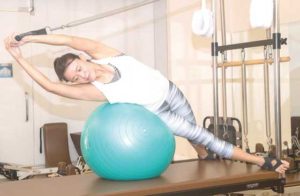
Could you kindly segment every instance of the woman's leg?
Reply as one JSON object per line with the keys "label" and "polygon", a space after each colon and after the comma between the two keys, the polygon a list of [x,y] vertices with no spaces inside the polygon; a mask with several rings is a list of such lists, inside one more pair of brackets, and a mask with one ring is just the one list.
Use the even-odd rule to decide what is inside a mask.
{"label": "woman's leg", "polygon": [[[202,128],[196,126],[196,121],[190,105],[185,97],[181,91],[170,81],[169,93],[163,105],[156,112],[169,127],[171,128],[175,135],[181,136],[187,138],[197,152],[200,158],[206,158],[208,154],[201,142],[192,140],[200,135]],[[209,134],[210,138],[212,134]],[[204,131],[207,132],[207,130]]]}
{"label": "woman's leg", "polygon": [[[174,84],[170,83],[170,88],[169,95],[163,104],[156,113],[168,125],[175,135],[187,138],[192,143],[194,147],[198,144],[202,144],[206,146],[211,150],[221,156],[227,158],[254,163],[262,167],[266,164],[266,160],[264,158],[249,154],[243,151],[239,148],[235,147],[231,144],[214,136],[212,133],[205,129],[196,125],[196,121],[190,106],[188,102],[182,93]],[[276,171],[279,173],[283,173],[289,168],[289,163],[285,161],[275,160],[270,160],[268,164],[271,165],[271,169]],[[198,153],[197,147],[195,148]]]}
{"label": "woman's leg", "polygon": [[169,126],[169,128],[173,131],[174,135],[186,138],[194,144],[200,144],[205,146],[210,150],[216,153],[222,157],[229,158],[232,156],[233,145],[222,140],[221,140],[213,135],[212,133],[207,130],[192,123],[186,120],[182,117],[175,113],[171,111],[163,111],[161,112],[156,114]]}
{"label": "woman's leg", "polygon": [[[191,107],[188,101],[185,97],[181,90],[174,84],[170,81],[169,92],[169,94],[166,100],[166,104],[168,108],[167,110],[169,110],[177,114],[185,119],[190,122],[196,125],[196,119],[194,115]],[[193,142],[189,141],[190,143],[197,153],[199,158],[204,159],[208,157],[208,154],[206,149],[204,145],[192,143]]]}
{"label": "woman's leg", "polygon": [[186,120],[194,124],[196,124],[196,120],[190,105],[189,103],[181,91],[170,81],[169,88],[169,92],[167,97],[165,101],[162,106],[158,109],[158,112],[167,111],[171,111],[182,117]]}

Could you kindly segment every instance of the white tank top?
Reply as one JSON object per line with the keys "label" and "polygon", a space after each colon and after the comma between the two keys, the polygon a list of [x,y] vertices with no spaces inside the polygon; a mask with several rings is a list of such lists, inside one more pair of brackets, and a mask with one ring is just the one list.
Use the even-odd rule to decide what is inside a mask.
{"label": "white tank top", "polygon": [[109,83],[102,83],[98,81],[91,82],[94,86],[102,92],[110,103],[130,103],[142,105],[151,111],[154,111],[161,106],[167,96],[169,88],[169,81],[158,71],[149,67],[130,56],[122,55],[123,56],[112,57],[91,61],[97,64],[110,64],[114,66],[118,69],[121,76],[119,80]]}

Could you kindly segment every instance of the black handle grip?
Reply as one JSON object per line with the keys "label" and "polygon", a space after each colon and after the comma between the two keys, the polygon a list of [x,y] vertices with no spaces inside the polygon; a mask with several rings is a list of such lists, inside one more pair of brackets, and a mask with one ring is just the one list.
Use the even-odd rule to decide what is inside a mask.
{"label": "black handle grip", "polygon": [[14,38],[18,41],[22,40],[23,37],[30,35],[43,35],[47,34],[46,28],[41,29],[32,31],[31,31],[14,36],[16,37]]}

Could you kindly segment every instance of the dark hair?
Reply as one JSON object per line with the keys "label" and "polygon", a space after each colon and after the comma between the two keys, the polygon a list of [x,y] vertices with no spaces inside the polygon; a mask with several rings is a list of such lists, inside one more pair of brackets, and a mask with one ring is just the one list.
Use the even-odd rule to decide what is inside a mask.
{"label": "dark hair", "polygon": [[71,64],[74,59],[79,59],[79,56],[75,54],[71,53],[69,53],[62,55],[62,56],[55,59],[54,62],[54,68],[57,75],[60,81],[69,81],[64,77],[64,73],[67,67]]}

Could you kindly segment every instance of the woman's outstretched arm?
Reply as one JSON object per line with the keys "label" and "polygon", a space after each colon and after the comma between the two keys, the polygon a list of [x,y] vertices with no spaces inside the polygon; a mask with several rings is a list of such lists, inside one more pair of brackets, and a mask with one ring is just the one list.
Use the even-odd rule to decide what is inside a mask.
{"label": "woman's outstretched arm", "polygon": [[82,84],[70,85],[61,83],[53,82],[37,69],[32,65],[23,57],[20,49],[19,46],[12,46],[11,41],[13,39],[12,36],[6,38],[4,42],[5,44],[6,49],[11,55],[18,63],[28,74],[31,78],[37,82],[41,87],[48,91],[61,96],[76,99],[85,100],[102,101],[106,101],[106,99],[104,95],[91,84],[87,83],[88,84]]}

